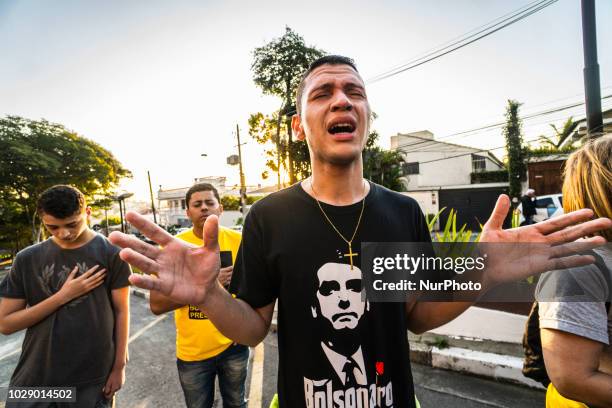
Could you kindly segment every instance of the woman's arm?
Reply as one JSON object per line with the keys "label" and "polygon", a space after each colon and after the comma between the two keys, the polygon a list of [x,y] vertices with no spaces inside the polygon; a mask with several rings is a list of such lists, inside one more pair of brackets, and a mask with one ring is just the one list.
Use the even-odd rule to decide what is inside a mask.
{"label": "woman's arm", "polygon": [[584,403],[590,406],[605,407],[612,407],[612,375],[604,373],[599,370],[600,359],[604,349],[604,344],[584,337],[553,329],[540,329],[546,370],[554,386],[564,397]]}

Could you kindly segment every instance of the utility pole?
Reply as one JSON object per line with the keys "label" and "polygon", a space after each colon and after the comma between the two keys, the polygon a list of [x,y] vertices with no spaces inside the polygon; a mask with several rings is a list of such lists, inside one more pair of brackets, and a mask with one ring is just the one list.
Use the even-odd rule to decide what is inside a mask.
{"label": "utility pole", "polygon": [[122,233],[125,233],[125,228],[123,214],[122,200],[120,199],[118,199],[119,205],[120,214],[121,230]]}
{"label": "utility pole", "polygon": [[236,131],[238,152],[239,164],[240,186],[240,200],[241,210],[244,218],[246,211],[246,190],[245,179],[243,169],[241,150],[241,145],[239,131],[239,127],[236,123]]}
{"label": "utility pole", "polygon": [[148,181],[150,193],[151,207],[153,214],[154,223],[157,224],[156,212],[154,202],[154,198],[152,188],[151,180],[149,171],[147,171]]}
{"label": "utility pole", "polygon": [[109,233],[109,227],[108,212],[108,208],[106,208],[104,209],[105,217],[105,236],[108,237]]}
{"label": "utility pole", "polygon": [[582,20],[583,38],[584,66],[585,101],[587,125],[587,138],[593,138],[599,136],[603,133],[603,125],[599,69],[597,54],[596,27],[595,6],[595,0],[582,0],[581,4],[582,10]]}

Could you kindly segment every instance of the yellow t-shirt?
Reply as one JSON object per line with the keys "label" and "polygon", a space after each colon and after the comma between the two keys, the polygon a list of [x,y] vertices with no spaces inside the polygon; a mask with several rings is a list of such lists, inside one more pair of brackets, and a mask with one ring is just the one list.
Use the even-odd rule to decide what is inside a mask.
{"label": "yellow t-shirt", "polygon": [[589,408],[586,404],[568,399],[562,396],[557,390],[551,381],[547,389],[546,398],[546,408]]}
{"label": "yellow t-shirt", "polygon": [[[213,357],[221,353],[231,345],[232,341],[224,336],[220,332],[196,306],[187,305],[175,311],[176,341],[177,358],[184,361],[199,361]],[[231,251],[232,263],[234,263],[241,240],[241,233],[219,226],[219,245],[221,251]],[[198,246],[202,245],[203,241],[194,234],[192,229],[175,236],[182,240]]]}

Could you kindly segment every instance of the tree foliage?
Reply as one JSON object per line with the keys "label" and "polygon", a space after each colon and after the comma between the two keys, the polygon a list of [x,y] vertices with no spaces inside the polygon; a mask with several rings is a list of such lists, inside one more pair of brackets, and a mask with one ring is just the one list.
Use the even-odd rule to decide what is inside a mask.
{"label": "tree foliage", "polygon": [[[571,140],[572,135],[578,126],[578,122],[574,122],[573,117],[569,117],[564,123],[562,128],[560,129],[554,124],[549,124],[553,130],[554,134],[552,137],[542,135],[537,139],[542,148],[550,150],[552,152],[557,152],[563,150],[562,146],[566,148],[565,150],[573,149],[574,141]],[[569,139],[568,143],[565,142]]]}
{"label": "tree foliage", "polygon": [[263,179],[269,178],[269,170],[280,175],[279,170],[284,165],[286,156],[286,143],[282,140],[276,140],[277,125],[282,128],[282,123],[278,124],[278,112],[269,115],[259,112],[250,115],[248,122],[249,126],[249,135],[258,143],[264,145],[264,152],[266,159],[266,168],[261,175]]}
{"label": "tree foliage", "polygon": [[522,131],[522,122],[519,116],[520,103],[514,100],[508,100],[506,112],[506,124],[503,132],[505,137],[508,162],[509,192],[511,198],[520,198],[521,194],[521,180],[524,180],[526,174],[525,153],[523,146]]}
{"label": "tree foliage", "polygon": [[240,207],[240,199],[238,196],[226,195],[222,196],[220,202],[223,206],[223,210],[226,211],[238,211]]}
{"label": "tree foliage", "polygon": [[364,170],[364,174],[367,179],[384,186],[395,191],[405,191],[405,186],[401,179],[402,175],[402,166],[404,159],[400,151],[385,150],[377,145],[379,137],[377,131],[372,131],[369,135],[364,149],[362,153]]}
{"label": "tree foliage", "polygon": [[[287,26],[284,35],[253,51],[253,62],[251,67],[255,84],[261,88],[264,94],[272,95],[281,98],[281,108],[273,114],[267,115],[256,113],[250,117],[261,115],[268,120],[260,128],[263,132],[253,129],[249,120],[250,134],[257,133],[260,137],[253,136],[261,144],[273,144],[274,148],[266,151],[268,157],[267,168],[277,173],[280,180],[280,167],[285,168],[289,174],[291,185],[310,172],[310,168],[307,145],[301,142],[295,143],[292,138],[291,119],[296,110],[295,94],[301,77],[312,61],[324,55],[323,51],[311,46],[307,46],[303,38]],[[258,123],[258,119],[254,119],[253,124]]]}
{"label": "tree foliage", "polygon": [[[230,195],[226,195],[221,197],[221,202],[224,211],[236,211],[240,210],[240,197]],[[246,196],[246,205],[251,205],[253,204],[262,198],[262,196]]]}
{"label": "tree foliage", "polygon": [[[275,136],[277,131],[278,117],[278,113],[276,112],[270,115],[266,115],[260,112],[250,115],[248,122],[249,124],[249,134],[260,144],[265,146],[264,153],[267,159],[266,164],[267,169],[262,172],[262,178],[269,178],[269,170],[277,174],[279,170],[279,153],[280,155],[280,167],[288,171],[287,161],[289,149],[288,138],[282,138],[275,144]],[[293,159],[293,169],[296,180],[300,180],[309,176],[311,172],[309,153],[307,143],[299,141],[291,143],[291,156]],[[280,127],[280,131],[286,134],[287,130],[286,123],[281,122]]]}
{"label": "tree foliage", "polygon": [[59,124],[51,123],[45,120],[35,121],[16,116],[8,116],[0,119],[0,196],[1,212],[0,243],[11,244],[16,249],[34,241],[39,225],[35,216],[36,201],[41,192],[54,184],[68,184],[77,187],[90,200],[99,195],[109,195],[122,178],[132,176],[108,150],[93,141],[83,137]]}
{"label": "tree foliage", "polygon": [[[111,226],[115,225],[119,225],[121,224],[121,220],[119,216],[113,215],[109,215],[108,218],[108,225]],[[100,228],[105,228],[107,227],[106,218],[103,218],[99,223]]]}

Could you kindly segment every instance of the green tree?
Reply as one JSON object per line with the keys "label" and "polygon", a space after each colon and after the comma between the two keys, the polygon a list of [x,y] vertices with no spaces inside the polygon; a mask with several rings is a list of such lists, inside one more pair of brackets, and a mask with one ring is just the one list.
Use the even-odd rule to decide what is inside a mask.
{"label": "green tree", "polygon": [[280,185],[280,170],[285,160],[286,154],[286,144],[284,140],[276,137],[277,130],[279,133],[283,125],[278,119],[279,117],[278,112],[269,115],[259,112],[250,115],[248,122],[249,126],[249,135],[260,144],[264,145],[264,153],[266,157],[266,168],[261,175],[264,180],[269,177],[269,170],[278,174],[278,182]]}
{"label": "green tree", "polygon": [[[538,139],[539,144],[543,147],[549,149],[553,152],[559,151],[565,143],[574,133],[574,132],[578,126],[578,122],[574,122],[573,117],[569,117],[564,123],[562,128],[560,130],[555,124],[550,124],[550,125],[554,132],[554,136],[550,137],[543,135],[541,135]],[[570,140],[566,147],[571,148],[574,142]]]}
{"label": "green tree", "polygon": [[40,193],[50,186],[57,184],[70,184],[80,189],[89,200],[93,201],[94,197],[100,195],[109,195],[123,177],[128,177],[132,174],[107,150],[98,144],[71,131],[59,124],[51,123],[45,120],[35,121],[16,116],[8,116],[0,119],[0,198],[2,205],[2,221],[0,229],[0,239],[14,247],[25,243],[21,240],[30,233],[28,243],[36,240],[40,225],[36,215],[36,200]]}
{"label": "green tree", "polygon": [[226,195],[221,197],[221,203],[223,206],[224,211],[235,211],[239,210],[240,204],[240,198],[236,196],[235,196]]}
{"label": "green tree", "polygon": [[401,179],[402,175],[402,165],[404,161],[402,154],[398,151],[385,150],[377,145],[379,137],[377,131],[372,131],[369,135],[364,149],[362,153],[364,172],[365,177],[370,180],[395,191],[405,191],[405,186]]}
{"label": "green tree", "polygon": [[[120,225],[121,221],[119,216],[111,215],[109,216],[108,217],[108,222],[109,226],[116,225]],[[105,228],[107,227],[106,223],[106,219],[107,218],[103,219],[99,222],[100,227]]]}
{"label": "green tree", "polygon": [[[292,185],[299,178],[303,178],[305,171],[309,174],[308,151],[306,143],[294,143],[291,127],[291,118],[296,110],[295,95],[301,77],[312,61],[324,55],[324,51],[306,45],[304,39],[290,28],[286,26],[284,35],[253,51],[254,60],[251,67],[255,84],[260,87],[265,94],[280,97],[282,102],[279,111],[273,115],[265,116],[274,122],[275,126],[271,128],[266,125],[266,132],[261,134],[265,143],[272,142],[276,148],[275,157],[268,160],[267,167],[278,174],[278,182],[280,186],[280,167],[285,165]],[[284,123],[285,139],[281,137],[283,118]]]}
{"label": "green tree", "polygon": [[0,196],[0,249],[8,249],[15,253],[26,246],[30,243],[32,234],[29,225],[29,217],[22,207],[14,200],[4,198]]}
{"label": "green tree", "polygon": [[506,112],[506,124],[503,133],[505,137],[508,162],[509,186],[509,193],[511,198],[520,198],[521,192],[521,180],[524,180],[526,171],[525,160],[525,152],[523,147],[522,130],[522,122],[519,116],[520,103],[514,100],[508,100]]}

